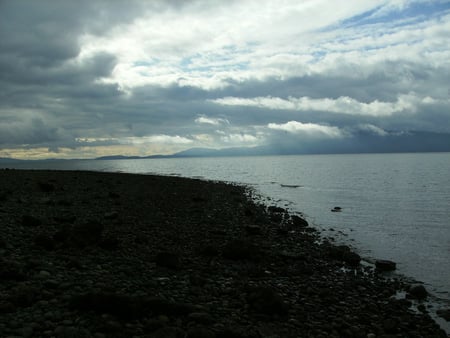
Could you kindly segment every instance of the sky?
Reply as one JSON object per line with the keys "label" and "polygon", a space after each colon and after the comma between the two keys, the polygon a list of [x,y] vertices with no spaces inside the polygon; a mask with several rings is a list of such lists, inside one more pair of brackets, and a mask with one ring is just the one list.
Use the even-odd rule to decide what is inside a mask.
{"label": "sky", "polygon": [[292,0],[106,1],[0,0],[0,156],[24,159],[60,158],[90,158],[117,154],[139,156],[173,153],[191,148],[261,147],[282,153],[317,153],[338,152],[450,150],[450,0],[362,0],[354,1]]}

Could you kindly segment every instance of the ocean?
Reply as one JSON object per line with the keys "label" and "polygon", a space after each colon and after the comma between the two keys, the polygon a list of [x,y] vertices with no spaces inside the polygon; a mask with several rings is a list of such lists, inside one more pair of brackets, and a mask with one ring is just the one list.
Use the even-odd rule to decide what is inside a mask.
{"label": "ocean", "polygon": [[[97,160],[30,162],[10,165],[6,167],[68,169],[170,175],[233,182],[248,185],[268,204],[283,206],[293,212],[300,212],[321,231],[323,236],[333,238],[336,242],[349,244],[367,260],[386,259],[397,262],[397,272],[423,283],[438,301],[450,306],[450,153],[417,153],[411,154],[377,154],[319,155],[244,157],[196,158],[147,159],[133,160]],[[330,212],[335,206],[342,207],[342,212]]]}

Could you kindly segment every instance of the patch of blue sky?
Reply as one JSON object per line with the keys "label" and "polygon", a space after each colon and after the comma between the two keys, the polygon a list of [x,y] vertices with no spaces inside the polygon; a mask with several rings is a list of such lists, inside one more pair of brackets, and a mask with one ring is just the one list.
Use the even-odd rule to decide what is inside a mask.
{"label": "patch of blue sky", "polygon": [[398,26],[411,24],[413,22],[421,22],[433,18],[442,16],[450,12],[450,1],[413,2],[409,4],[409,6],[402,8],[394,8],[384,11],[383,5],[366,12],[343,21],[338,25],[342,28],[352,27],[364,25],[388,23],[390,24],[394,23]]}

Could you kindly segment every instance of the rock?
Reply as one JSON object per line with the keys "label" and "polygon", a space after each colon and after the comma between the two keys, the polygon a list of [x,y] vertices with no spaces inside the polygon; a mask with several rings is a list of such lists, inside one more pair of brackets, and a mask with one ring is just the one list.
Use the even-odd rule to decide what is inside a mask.
{"label": "rock", "polygon": [[70,301],[70,307],[80,311],[93,311],[99,313],[99,314],[108,313],[124,319],[133,319],[141,316],[142,304],[139,298],[122,294],[101,292],[90,292],[83,294],[73,296]]}
{"label": "rock", "polygon": [[353,267],[359,266],[361,259],[360,255],[354,252],[350,251],[347,252],[344,252],[343,257],[343,261],[347,263],[349,265]]}
{"label": "rock", "polygon": [[55,334],[57,338],[89,338],[93,337],[89,331],[83,328],[73,327],[64,327],[60,326],[55,329],[54,334]]}
{"label": "rock", "polygon": [[341,245],[337,246],[331,245],[328,244],[326,249],[329,257],[336,260],[343,260],[344,258],[344,254],[351,252],[351,248],[345,245]]}
{"label": "rock", "polygon": [[99,222],[95,220],[92,220],[82,224],[75,225],[72,230],[70,239],[72,244],[78,247],[83,247],[96,244],[100,242],[104,228],[104,226]]}
{"label": "rock", "polygon": [[25,215],[23,215],[21,221],[22,225],[28,227],[36,227],[41,225],[42,223],[42,221],[38,218],[34,216],[27,214]]}
{"label": "rock", "polygon": [[163,327],[152,333],[151,337],[154,338],[183,338],[185,337],[185,333],[179,328],[175,327]]}
{"label": "rock", "polygon": [[416,284],[418,285],[412,285],[409,290],[409,294],[414,298],[421,299],[423,299],[427,297],[428,293],[424,286],[420,284]]}
{"label": "rock", "polygon": [[200,324],[210,324],[214,322],[214,320],[211,316],[210,314],[203,312],[193,312],[188,315],[188,320],[193,321]]}
{"label": "rock", "polygon": [[108,234],[107,236],[103,236],[103,237],[100,242],[99,245],[102,249],[113,251],[118,249],[120,244],[120,242],[118,238],[115,234]]}
{"label": "rock", "polygon": [[23,266],[16,262],[15,261],[7,260],[0,259],[0,280],[5,280],[22,281],[26,279],[26,276],[23,270]]}
{"label": "rock", "polygon": [[291,218],[293,225],[297,227],[307,227],[309,226],[308,222],[304,219],[296,215],[292,215]]}
{"label": "rock", "polygon": [[155,260],[156,264],[159,266],[174,269],[176,269],[180,268],[180,258],[178,254],[177,253],[169,252],[161,252],[156,255]]}
{"label": "rock", "polygon": [[436,310],[438,311],[436,312],[439,317],[441,317],[447,321],[450,321],[450,309],[438,309],[440,310]]}
{"label": "rock", "polygon": [[53,240],[57,243],[62,243],[66,241],[70,238],[72,231],[72,227],[68,224],[63,224],[59,226],[58,230],[54,233],[53,238]]}
{"label": "rock", "polygon": [[215,338],[216,336],[213,332],[205,327],[191,327],[187,332],[186,338]]}
{"label": "rock", "polygon": [[17,307],[27,307],[33,304],[37,301],[40,294],[40,290],[38,288],[24,284],[20,284],[12,289],[9,301]]}
{"label": "rock", "polygon": [[252,235],[257,235],[261,234],[261,227],[257,225],[248,225],[244,227],[247,234]]}
{"label": "rock", "polygon": [[40,191],[46,193],[51,192],[55,190],[55,186],[51,183],[47,182],[38,182],[38,186]]}
{"label": "rock", "polygon": [[105,213],[104,218],[107,220],[113,220],[118,218],[119,217],[119,213],[116,211],[111,211],[113,212],[109,212]]}
{"label": "rock", "polygon": [[50,251],[54,249],[55,247],[55,242],[53,238],[53,237],[46,233],[39,233],[34,237],[33,241],[36,246],[44,249]]}
{"label": "rock", "polygon": [[342,208],[340,207],[335,207],[330,211],[335,212],[341,212],[342,210]]}
{"label": "rock", "polygon": [[269,212],[274,213],[285,213],[286,211],[285,209],[280,207],[274,206],[269,206],[268,209]]}
{"label": "rock", "polygon": [[251,242],[244,240],[232,240],[224,245],[222,252],[223,257],[228,259],[235,260],[241,260],[250,259],[255,256],[256,250]]}
{"label": "rock", "polygon": [[287,314],[288,309],[288,305],[285,303],[280,295],[270,287],[257,287],[249,292],[247,300],[251,308],[256,312],[264,314],[273,315],[283,315]]}
{"label": "rock", "polygon": [[200,246],[198,249],[199,254],[203,256],[210,257],[214,257],[218,255],[219,254],[219,250],[214,246],[209,244],[203,246]]}
{"label": "rock", "polygon": [[375,265],[377,270],[382,271],[394,271],[396,268],[396,263],[392,261],[388,260],[376,260]]}

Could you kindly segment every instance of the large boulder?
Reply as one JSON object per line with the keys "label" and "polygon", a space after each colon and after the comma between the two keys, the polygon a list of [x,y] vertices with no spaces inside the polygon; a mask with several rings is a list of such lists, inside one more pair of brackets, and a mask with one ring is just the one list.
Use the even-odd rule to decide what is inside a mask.
{"label": "large boulder", "polygon": [[247,300],[251,309],[258,313],[270,315],[283,315],[287,314],[288,310],[288,304],[283,301],[283,299],[276,291],[269,287],[256,287],[249,291]]}
{"label": "large boulder", "polygon": [[377,260],[375,263],[376,269],[380,271],[394,271],[396,268],[396,263],[392,261],[388,260]]}
{"label": "large boulder", "polygon": [[421,284],[415,284],[417,285],[412,285],[409,289],[409,295],[417,299],[423,299],[427,297],[428,293],[425,287]]}

